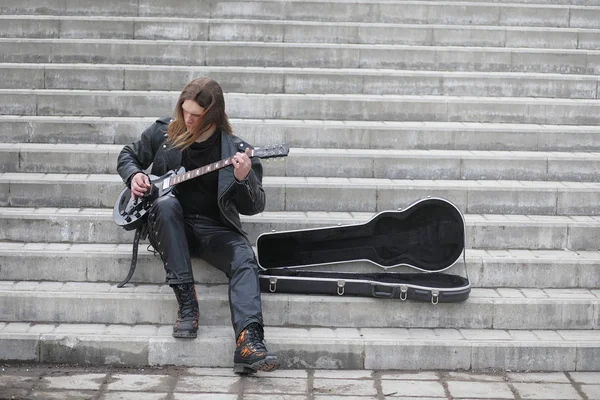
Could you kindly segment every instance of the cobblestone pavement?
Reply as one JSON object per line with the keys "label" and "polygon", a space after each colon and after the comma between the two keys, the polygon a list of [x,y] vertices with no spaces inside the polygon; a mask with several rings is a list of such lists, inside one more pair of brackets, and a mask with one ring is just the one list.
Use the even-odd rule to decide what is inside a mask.
{"label": "cobblestone pavement", "polygon": [[83,399],[106,400],[341,400],[410,399],[432,400],[437,399],[567,399],[600,399],[600,372],[486,373],[436,371],[408,371],[282,370],[271,373],[262,373],[249,377],[239,377],[229,369],[168,367],[142,368],[88,367],[45,365],[9,365],[0,368],[0,399],[78,400]]}

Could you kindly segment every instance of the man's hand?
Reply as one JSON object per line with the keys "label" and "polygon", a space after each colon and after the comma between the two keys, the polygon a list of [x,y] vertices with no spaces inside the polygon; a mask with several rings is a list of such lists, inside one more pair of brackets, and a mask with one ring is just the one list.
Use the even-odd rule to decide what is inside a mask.
{"label": "man's hand", "polygon": [[251,161],[248,155],[251,150],[247,147],[246,153],[242,153],[238,152],[233,157],[234,175],[237,180],[240,181],[244,180],[248,175],[250,171],[251,167]]}
{"label": "man's hand", "polygon": [[132,200],[135,196],[140,197],[144,195],[147,189],[151,187],[148,177],[143,173],[139,172],[134,175],[131,181],[131,188]]}

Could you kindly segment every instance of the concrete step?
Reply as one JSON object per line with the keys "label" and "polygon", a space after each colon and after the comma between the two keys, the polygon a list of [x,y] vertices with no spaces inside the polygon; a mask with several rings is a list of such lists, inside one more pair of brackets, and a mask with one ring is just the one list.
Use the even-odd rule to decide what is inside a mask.
{"label": "concrete step", "polygon": [[[443,96],[361,95],[318,94],[313,95],[293,94],[263,94],[229,93],[225,95],[228,113],[232,118],[272,119],[297,119],[394,121],[474,122],[591,125],[600,123],[600,100],[586,100],[534,98]],[[180,91],[112,91],[0,89],[0,115],[15,115],[61,116],[65,115],[98,116],[147,117],[157,115],[170,115],[179,95]]]}
{"label": "concrete step", "polygon": [[439,25],[426,23],[412,24],[350,22],[295,21],[291,20],[224,19],[117,17],[47,16],[34,15],[28,16],[0,15],[0,37],[13,38],[114,39],[167,40],[280,42],[295,43],[397,44],[414,45],[513,47],[527,48],[600,49],[600,31],[594,29],[509,26]]}
{"label": "concrete step", "polygon": [[[600,290],[576,289],[520,289],[508,288],[480,289],[474,288],[466,302],[432,304],[428,302],[407,302],[400,305],[401,300],[340,296],[293,295],[273,293],[262,293],[262,305],[266,325],[288,327],[296,326],[349,328],[353,327],[376,328],[529,329],[600,329]],[[143,324],[153,325],[174,323],[177,313],[177,301],[169,285],[139,285],[118,289],[116,284],[81,282],[0,281],[0,299],[5,306],[0,312],[0,322],[69,323]],[[228,285],[206,286],[196,285],[200,314],[200,325],[230,325]],[[515,315],[527,315],[527,318],[515,318]]]}
{"label": "concrete step", "polygon": [[[364,121],[283,120],[277,119],[261,120],[230,118],[234,132],[255,145],[263,143],[287,143],[293,148],[390,149],[459,150],[566,151],[600,151],[600,126],[479,123],[444,122]],[[0,115],[0,136],[5,143],[54,143],[127,144],[138,139],[143,131],[159,117],[112,117],[30,116]]]}
{"label": "concrete step", "polygon": [[[562,216],[465,214],[466,228],[467,248],[503,250],[513,249],[536,250],[599,250],[600,236],[600,217],[590,216]],[[0,240],[14,242],[59,242],[64,244],[81,243],[95,243],[118,244],[132,243],[134,234],[115,226],[112,217],[112,209],[60,208],[29,208],[5,207],[0,209]],[[363,223],[373,217],[374,213],[320,212],[265,212],[258,215],[241,217],[244,228],[253,244],[259,235],[273,230],[280,231]]]}
{"label": "concrete step", "polygon": [[[464,329],[344,328],[289,328],[266,326],[265,333],[269,350],[277,352],[285,368],[408,370],[430,369],[463,370],[481,370],[494,369],[518,371],[595,371],[600,370],[600,349],[597,330],[520,330]],[[45,363],[94,364],[116,364],[134,366],[157,365],[173,365],[211,367],[231,367],[235,343],[232,330],[230,326],[200,326],[197,340],[186,340],[171,338],[172,325],[153,326],[149,325],[89,324],[34,324],[20,322],[7,324],[0,323],[0,360],[25,361]]]}
{"label": "concrete step", "polygon": [[[266,176],[262,181],[268,199],[266,211],[365,212],[377,212],[405,207],[416,200],[430,196],[446,198],[453,202],[465,213],[563,215],[600,215],[600,183],[590,182],[514,181],[479,180],[401,180],[369,178],[274,177]],[[115,174],[59,174],[5,173],[0,175],[0,206],[25,207],[87,207],[112,208],[123,185],[120,177]]]}
{"label": "concrete step", "polygon": [[[511,0],[510,4],[514,5],[519,4],[538,5],[536,6],[547,5],[568,5],[591,6],[596,6],[600,5],[600,2],[597,0]],[[504,0],[486,0],[487,3],[494,3],[505,4]],[[436,3],[444,2],[445,1],[452,2],[455,0],[421,0],[424,1],[430,1]],[[466,2],[483,3],[483,0],[461,0],[461,2]]]}
{"label": "concrete step", "polygon": [[600,70],[600,50],[442,46],[428,46],[356,44],[287,43],[199,41],[89,39],[38,39],[4,38],[0,40],[0,63],[73,63],[214,66],[275,67],[343,68],[370,68],[418,70],[530,72],[597,75]]}
{"label": "concrete step", "polygon": [[[600,153],[542,152],[463,151],[455,150],[390,150],[291,148],[287,158],[276,160],[263,160],[264,176],[361,178],[449,180],[514,180],[594,182],[600,180]],[[123,145],[0,143],[0,165],[4,172],[116,174],[117,157]]]}
{"label": "concrete step", "polygon": [[7,63],[0,65],[0,89],[74,89],[97,90],[139,90],[180,91],[194,76],[209,76],[221,83],[225,92],[261,93],[338,94],[371,94],[477,96],[508,97],[537,97],[598,99],[598,76],[530,73],[411,71],[360,69],[223,67],[144,66],[128,65],[64,64],[47,64]]}
{"label": "concrete step", "polygon": [[[293,20],[374,22],[459,24],[488,25],[574,27],[598,27],[598,7],[586,7],[571,5],[573,0],[560,0],[567,5],[547,5],[546,1],[536,0],[537,4],[501,4],[497,2],[413,1],[392,1],[383,3],[371,1],[311,1],[310,7],[306,7],[306,3],[298,0],[294,1],[215,1],[199,3],[192,0],[181,0],[175,4],[165,0],[147,0],[122,2],[117,4],[104,3],[100,4],[84,1],[66,3],[57,1],[6,0],[1,13],[6,14],[92,15],[112,15],[140,17],[159,17],[238,18]],[[574,0],[574,2],[597,6],[598,2],[594,0]]]}
{"label": "concrete step", "polygon": [[[526,288],[537,289],[600,288],[600,253],[595,251],[543,250],[494,250],[468,249],[466,253],[467,268],[466,273],[462,259],[444,273],[467,276],[474,288]],[[120,282],[129,270],[132,250],[131,244],[109,244],[0,242],[0,281],[26,281],[30,280],[64,282]],[[162,262],[143,244],[139,249],[137,269],[131,280],[132,284],[155,284],[164,283],[165,275]],[[224,284],[229,281],[223,273],[199,258],[193,258],[193,269],[195,280],[201,284]],[[319,271],[340,271],[362,273],[384,272],[383,268],[371,263],[357,262],[307,267]],[[398,267],[388,270],[394,272],[416,272],[408,267]]]}

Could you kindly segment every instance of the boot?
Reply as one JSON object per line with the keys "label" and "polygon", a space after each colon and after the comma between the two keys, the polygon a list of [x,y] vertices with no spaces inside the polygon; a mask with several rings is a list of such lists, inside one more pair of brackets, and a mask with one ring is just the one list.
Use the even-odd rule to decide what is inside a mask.
{"label": "boot", "polygon": [[199,308],[194,283],[186,283],[182,284],[171,285],[175,293],[179,307],[176,322],[173,327],[173,337],[180,338],[196,338],[197,334],[199,315]]}
{"label": "boot", "polygon": [[252,323],[245,328],[239,335],[236,341],[237,347],[234,354],[234,372],[240,374],[251,374],[257,371],[272,371],[276,369],[280,366],[280,362],[275,354],[269,354],[264,343],[263,328],[257,323]]}

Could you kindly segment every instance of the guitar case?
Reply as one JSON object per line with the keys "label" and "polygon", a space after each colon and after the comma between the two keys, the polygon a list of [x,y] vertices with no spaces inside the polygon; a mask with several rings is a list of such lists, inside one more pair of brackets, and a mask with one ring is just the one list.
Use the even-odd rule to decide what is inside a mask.
{"label": "guitar case", "polygon": [[[267,233],[261,234],[257,240],[257,259],[261,270],[259,274],[261,291],[266,292],[375,297],[380,298],[396,298],[403,300],[429,301],[435,304],[439,303],[464,301],[468,298],[471,286],[468,278],[442,272],[453,266],[465,253],[465,225],[463,215],[455,205],[445,199],[428,197],[412,204],[404,210],[380,212],[367,222],[359,224]],[[348,272],[343,269],[356,262],[365,262],[381,267],[381,272]],[[391,270],[406,266],[411,272],[395,272]]]}

